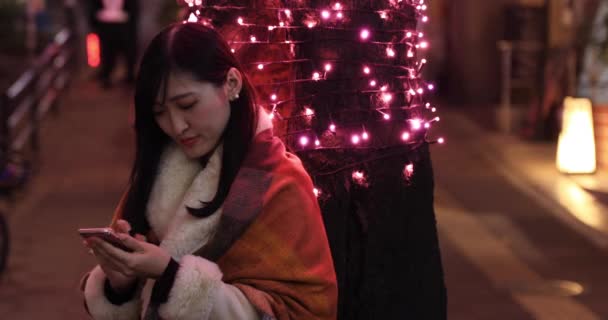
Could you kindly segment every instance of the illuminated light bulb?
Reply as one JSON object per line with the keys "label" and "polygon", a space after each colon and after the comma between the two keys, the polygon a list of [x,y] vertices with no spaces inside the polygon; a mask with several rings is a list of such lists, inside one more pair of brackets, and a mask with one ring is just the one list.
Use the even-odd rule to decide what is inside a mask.
{"label": "illuminated light bulb", "polygon": [[334,9],[337,10],[341,10],[342,7],[340,3],[338,2],[334,4]]}
{"label": "illuminated light bulb", "polygon": [[200,10],[196,10],[196,14],[199,15],[201,14]]}
{"label": "illuminated light bulb", "polygon": [[421,88],[417,89],[417,91],[418,94],[423,94],[424,92],[425,91]]}
{"label": "illuminated light bulb", "polygon": [[320,73],[318,72],[314,72],[312,78],[312,79],[316,81],[320,80]]}
{"label": "illuminated light bulb", "polygon": [[202,0],[195,0],[195,5],[201,5],[202,4]]}
{"label": "illuminated light bulb", "polygon": [[271,100],[276,101],[277,99],[277,95],[276,94],[272,94],[271,96]]}
{"label": "illuminated light bulb", "polygon": [[234,53],[237,51],[233,48],[231,48],[231,52]]}
{"label": "illuminated light bulb", "polygon": [[369,138],[369,137],[368,133],[364,131],[362,134],[362,139],[364,140],[368,140]]}
{"label": "illuminated light bulb", "polygon": [[330,15],[330,12],[326,10],[323,10],[321,14],[322,18],[325,19],[329,19]]}
{"label": "illuminated light bulb", "polygon": [[303,136],[301,137],[300,137],[299,141],[302,146],[304,146],[308,145],[309,141],[308,137],[304,136]]}
{"label": "illuminated light bulb", "polygon": [[317,138],[315,141],[315,146],[318,146],[316,147],[320,146],[320,142]]}
{"label": "illuminated light bulb", "polygon": [[258,64],[257,68],[260,70],[263,70],[264,69],[264,65],[262,64]]}
{"label": "illuminated light bulb", "polygon": [[385,93],[387,94],[383,94],[382,99],[385,103],[389,103],[392,99],[392,95],[389,93]]}
{"label": "illuminated light bulb", "polygon": [[274,119],[275,116],[274,113],[270,113],[269,117],[271,120]]}
{"label": "illuminated light bulb", "polygon": [[336,16],[338,19],[342,19],[343,17],[343,13],[342,12],[338,12],[336,15]]}
{"label": "illuminated light bulb", "polygon": [[316,24],[315,23],[315,22],[310,21],[307,23],[307,27],[310,29],[314,28]]}
{"label": "illuminated light bulb", "polygon": [[285,15],[288,17],[292,16],[291,15],[291,11],[289,9],[285,9],[287,10],[284,10]]}
{"label": "illuminated light bulb", "polygon": [[421,62],[421,64],[426,64],[427,62],[427,60],[426,59],[422,59]]}
{"label": "illuminated light bulb", "polygon": [[320,193],[321,193],[319,189],[315,188],[313,188],[313,192],[316,198],[317,197],[318,197]]}
{"label": "illuminated light bulb", "polygon": [[406,35],[407,38],[411,38],[412,36],[412,32],[407,32]]}
{"label": "illuminated light bulb", "polygon": [[420,47],[423,48],[423,49],[428,47],[428,42],[425,41],[420,43]]}
{"label": "illuminated light bulb", "polygon": [[371,69],[370,68],[366,66],[367,67],[364,67],[363,71],[365,74],[369,74],[371,73]]}
{"label": "illuminated light bulb", "polygon": [[403,132],[401,135],[401,139],[404,141],[408,141],[410,138],[410,133],[408,132]]}
{"label": "illuminated light bulb", "polygon": [[336,132],[336,125],[334,124],[330,124],[329,129],[331,132]]}
{"label": "illuminated light bulb", "polygon": [[393,57],[395,56],[395,53],[393,49],[391,48],[387,48],[386,50],[387,56],[392,58]]}
{"label": "illuminated light bulb", "polygon": [[428,10],[427,9],[427,5],[424,5],[420,8],[424,11]]}
{"label": "illuminated light bulb", "polygon": [[254,36],[251,36],[250,39],[251,42],[256,42],[257,40],[258,39]]}
{"label": "illuminated light bulb", "polygon": [[327,72],[331,71],[332,67],[331,64],[328,63],[327,65],[326,63],[324,67],[326,72]]}
{"label": "illuminated light bulb", "polygon": [[375,87],[377,83],[375,80],[371,80],[369,84],[371,85],[369,86]]}
{"label": "illuminated light bulb", "polygon": [[310,116],[314,115],[314,110],[313,110],[310,108],[306,107],[305,110],[305,114],[306,116]]}
{"label": "illuminated light bulb", "polygon": [[353,181],[358,184],[364,186],[368,186],[365,175],[363,172],[359,171],[353,171],[352,176]]}
{"label": "illuminated light bulb", "polygon": [[414,171],[414,167],[412,163],[405,165],[404,168],[403,173],[406,180],[412,179],[411,178],[412,176]]}
{"label": "illuminated light bulb", "polygon": [[383,18],[384,20],[388,19],[388,15],[387,15],[386,11],[382,11],[379,13],[382,20]]}
{"label": "illuminated light bulb", "polygon": [[441,121],[440,120],[440,117],[435,117],[433,120],[437,122]]}
{"label": "illuminated light bulb", "polygon": [[421,129],[422,125],[422,121],[419,119],[414,119],[412,120],[411,121],[411,126],[413,130],[417,130]]}
{"label": "illuminated light bulb", "polygon": [[360,137],[357,135],[353,135],[351,138],[352,143],[354,144],[358,144],[360,141]]}
{"label": "illuminated light bulb", "polygon": [[422,19],[422,22],[426,22],[424,23],[428,22],[429,19],[428,16],[424,16]]}
{"label": "illuminated light bulb", "polygon": [[362,181],[365,177],[364,173],[360,171],[353,171],[352,176],[352,178],[358,182],[360,182],[361,179]]}
{"label": "illuminated light bulb", "polygon": [[383,85],[385,86],[382,86],[380,90],[383,92],[387,91],[388,90],[388,86],[387,85]]}
{"label": "illuminated light bulb", "polygon": [[271,31],[272,31],[276,28],[273,26],[268,26],[268,30]]}
{"label": "illuminated light bulb", "polygon": [[192,7],[194,4],[192,0],[186,0],[188,4],[189,7]]}
{"label": "illuminated light bulb", "polygon": [[419,38],[423,38],[424,37],[424,33],[420,32],[418,35]]}
{"label": "illuminated light bulb", "polygon": [[407,57],[410,58],[414,57],[414,55],[413,51],[409,50],[407,54]]}
{"label": "illuminated light bulb", "polygon": [[243,25],[244,23],[244,21],[242,17],[240,17],[237,19],[237,23],[240,25]]}
{"label": "illuminated light bulb", "polygon": [[197,22],[198,20],[198,19],[194,13],[191,13],[187,21],[190,22]]}
{"label": "illuminated light bulb", "polygon": [[409,94],[415,96],[416,94],[416,92],[412,89],[410,89],[409,92]]}
{"label": "illuminated light bulb", "polygon": [[430,123],[425,123],[424,126],[426,129],[430,128]]}
{"label": "illuminated light bulb", "polygon": [[386,120],[390,120],[390,118],[391,118],[389,114],[385,113],[383,115],[383,119]]}
{"label": "illuminated light bulb", "polygon": [[430,90],[434,90],[434,88],[435,88],[433,84],[430,84],[426,87]]}
{"label": "illuminated light bulb", "polygon": [[284,25],[285,25],[283,21],[282,20],[279,24],[280,27],[284,27]]}
{"label": "illuminated light bulb", "polygon": [[364,29],[360,32],[360,36],[362,40],[367,40],[369,38],[370,34],[369,30],[365,29]]}
{"label": "illuminated light bulb", "polygon": [[437,141],[439,144],[443,144],[445,141],[446,140],[442,137],[437,140]]}
{"label": "illuminated light bulb", "polygon": [[426,105],[425,105],[427,108],[431,106],[431,104],[430,103],[426,103]]}
{"label": "illuminated light bulb", "polygon": [[434,106],[431,110],[431,112],[434,112],[432,113],[436,112],[436,108]]}

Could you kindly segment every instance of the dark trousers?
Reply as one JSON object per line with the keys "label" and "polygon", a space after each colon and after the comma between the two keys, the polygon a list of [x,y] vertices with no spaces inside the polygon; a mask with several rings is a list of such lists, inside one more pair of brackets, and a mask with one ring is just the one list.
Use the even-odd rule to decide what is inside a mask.
{"label": "dark trousers", "polygon": [[130,81],[134,79],[137,54],[136,50],[137,48],[136,31],[127,23],[100,23],[98,29],[98,34],[100,39],[101,59],[100,77],[102,81],[109,81],[112,73],[116,65],[117,61],[119,55],[123,55],[125,59],[127,72],[126,78]]}

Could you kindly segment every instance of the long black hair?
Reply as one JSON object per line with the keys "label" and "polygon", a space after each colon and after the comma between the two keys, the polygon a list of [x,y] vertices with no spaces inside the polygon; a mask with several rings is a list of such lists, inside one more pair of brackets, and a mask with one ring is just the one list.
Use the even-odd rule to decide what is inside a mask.
{"label": "long black hair", "polygon": [[[242,73],[243,84],[238,98],[230,102],[230,117],[222,137],[223,145],[222,167],[217,192],[213,199],[202,208],[187,208],[191,215],[202,217],[209,216],[222,205],[248,150],[255,133],[257,121],[257,109],[255,105],[255,92],[242,68],[228,45],[219,33],[210,28],[197,23],[176,23],[165,28],[153,39],[143,55],[135,87],[135,117],[136,151],[128,188],[122,211],[122,218],[130,223],[134,232],[146,234],[150,227],[145,215],[152,187],[158,173],[161,154],[172,139],[161,130],[154,117],[153,107],[160,91],[166,92],[168,78],[171,72],[186,72],[192,74],[197,80],[211,83],[219,87],[226,83],[228,70],[235,68]],[[212,152],[204,156],[200,160],[204,167]]]}

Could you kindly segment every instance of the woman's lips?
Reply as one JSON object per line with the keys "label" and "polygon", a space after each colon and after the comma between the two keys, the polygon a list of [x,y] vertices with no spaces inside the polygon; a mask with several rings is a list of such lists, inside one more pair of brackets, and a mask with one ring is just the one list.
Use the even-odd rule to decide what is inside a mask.
{"label": "woman's lips", "polygon": [[191,137],[193,138],[189,138],[181,139],[179,140],[182,145],[189,148],[193,146],[197,141],[200,138],[196,137]]}

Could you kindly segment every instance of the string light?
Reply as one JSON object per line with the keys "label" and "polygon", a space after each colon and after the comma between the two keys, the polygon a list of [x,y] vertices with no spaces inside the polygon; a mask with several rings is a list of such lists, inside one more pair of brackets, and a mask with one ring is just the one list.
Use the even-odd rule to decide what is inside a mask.
{"label": "string light", "polygon": [[[282,92],[286,86],[292,93],[294,83],[303,82],[320,88],[311,87],[311,96],[288,95],[289,99],[279,101],[276,93],[263,96],[259,104],[272,111],[268,114],[271,119],[286,123],[288,141],[297,153],[313,152],[316,148],[362,148],[362,142],[372,153],[388,141],[381,136],[376,139],[370,139],[377,129],[372,123],[379,120],[382,126],[398,124],[406,120],[407,128],[399,134],[406,152],[415,152],[416,146],[425,143],[445,143],[444,137],[429,141],[426,136],[433,123],[440,120],[435,115],[437,108],[426,101],[428,94],[436,88],[434,84],[425,82],[421,77],[423,68],[427,63],[426,59],[416,59],[429,45],[423,32],[410,27],[403,27],[402,19],[416,20],[424,23],[430,21],[425,12],[428,8],[424,0],[390,0],[390,7],[370,9],[362,8],[348,8],[339,2],[327,3],[321,8],[310,8],[303,5],[261,9],[278,18],[270,24],[263,24],[251,18],[255,16],[248,7],[204,5],[202,0],[185,0],[188,7],[187,20],[213,26],[217,18],[216,12],[231,14],[237,18],[231,22],[249,37],[232,39],[230,51],[236,53],[236,48],[249,43],[258,46],[282,45],[288,48],[290,56],[280,59],[270,53],[250,67],[260,74],[276,71],[268,65],[291,65],[299,77],[283,81],[252,83],[257,87],[271,88],[275,92]],[[362,79],[357,88],[355,79],[349,79],[354,86],[330,92],[323,91],[322,83],[329,81],[344,81],[342,70],[354,64],[341,63],[343,57],[336,51],[331,61],[317,61],[318,57],[301,56],[306,50],[298,50],[298,46],[311,42],[309,38],[301,35],[333,29],[349,31],[356,36],[356,41],[367,47],[375,46],[386,54],[376,58],[358,62]],[[369,101],[369,110],[380,113],[366,117],[350,116],[361,112],[355,107],[349,112],[349,106],[327,106],[341,100],[324,98],[334,95],[356,95],[356,101]],[[357,25],[356,21],[367,13],[380,18],[382,22],[377,25]],[[404,165],[403,174],[408,179],[413,173],[413,163]],[[286,112],[280,108],[293,104],[296,109]],[[319,127],[328,128],[330,132],[317,132]],[[409,15],[408,7],[416,11],[414,15]],[[362,119],[351,124],[348,119]],[[315,188],[315,197],[321,192]],[[327,78],[330,72],[335,78]],[[280,27],[281,32],[273,32]],[[296,32],[308,29],[312,31]]]}
{"label": "string light", "polygon": [[360,36],[362,40],[367,40],[369,38],[370,34],[369,30],[368,29],[364,29],[362,30],[361,31]]}

